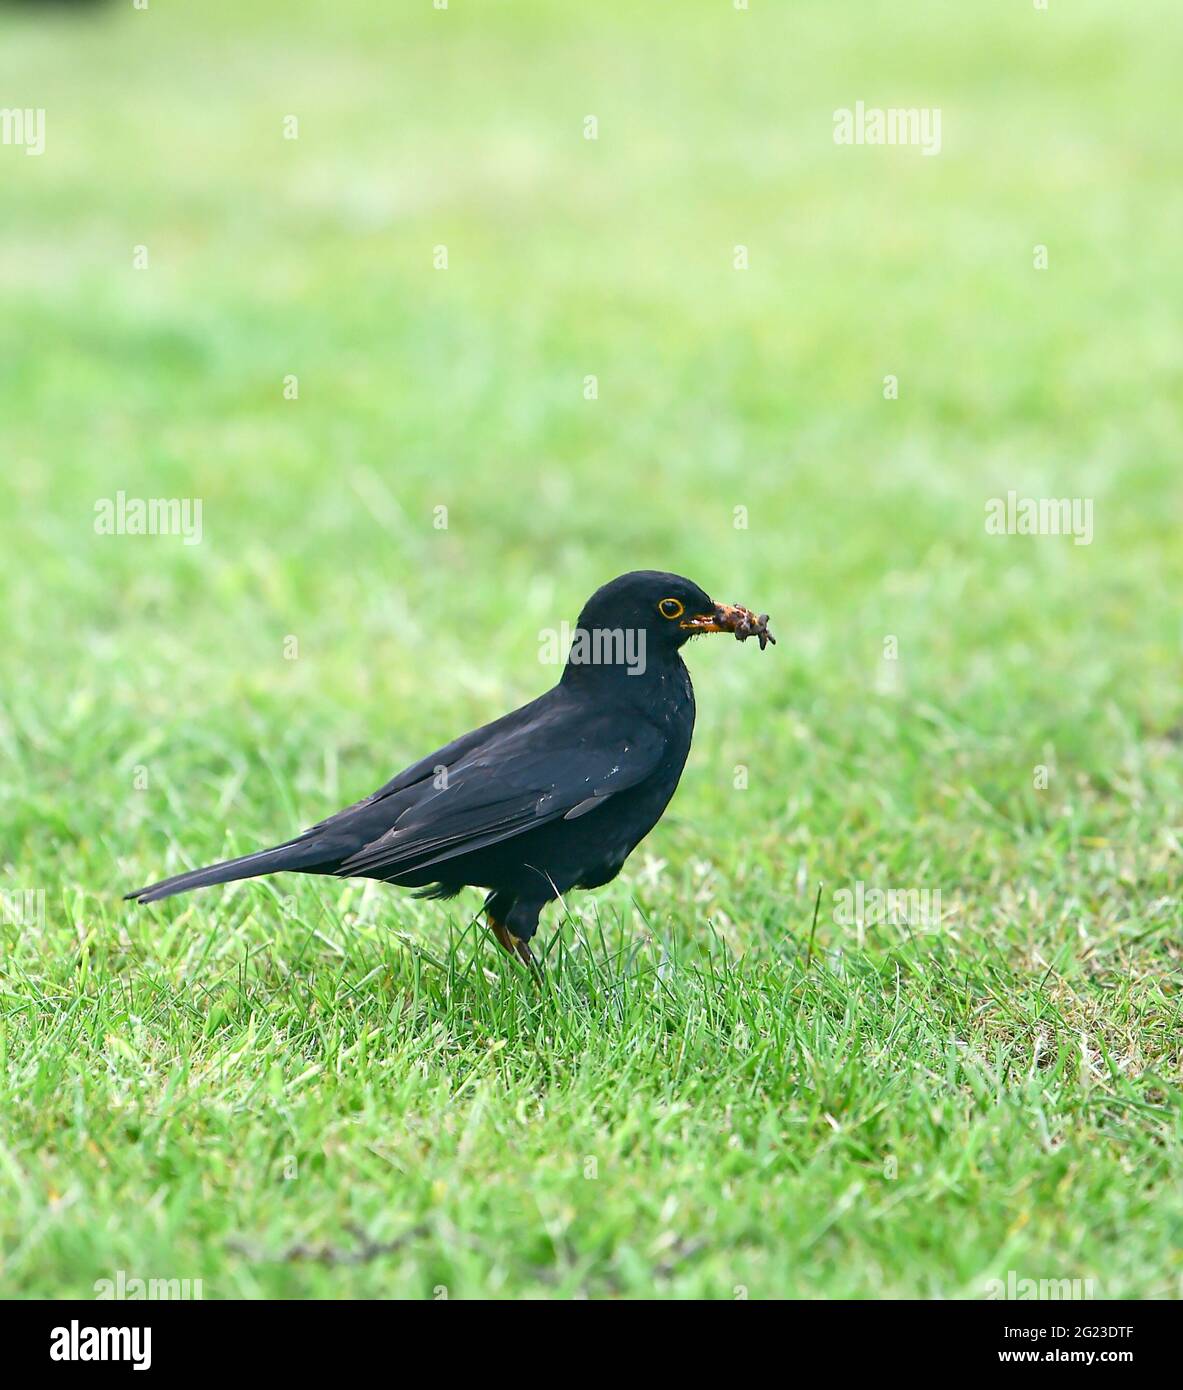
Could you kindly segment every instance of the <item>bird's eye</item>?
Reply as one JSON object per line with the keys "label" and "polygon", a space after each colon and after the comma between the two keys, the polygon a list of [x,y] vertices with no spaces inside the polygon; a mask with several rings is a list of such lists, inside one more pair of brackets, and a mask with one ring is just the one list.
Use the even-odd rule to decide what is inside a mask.
{"label": "bird's eye", "polygon": [[684,605],[675,598],[664,598],[658,605],[660,613],[667,619],[673,620],[681,617],[684,612]]}

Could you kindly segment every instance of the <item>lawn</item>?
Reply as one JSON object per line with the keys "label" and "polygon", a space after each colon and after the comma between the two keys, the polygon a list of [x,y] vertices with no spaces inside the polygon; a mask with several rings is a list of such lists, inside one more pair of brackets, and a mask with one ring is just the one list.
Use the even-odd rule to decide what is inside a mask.
{"label": "lawn", "polygon": [[[0,548],[0,1294],[90,1297],[102,1278],[201,1279],[204,1297],[986,1297],[998,1280],[1079,1279],[1096,1297],[1177,1297],[1183,1289],[1180,882],[1183,784],[1180,183],[1172,3],[939,3],[683,0],[676,6],[527,0],[168,4],[5,8],[0,106],[45,111],[45,153],[0,144]],[[504,957],[477,923],[478,892],[441,905],[364,882],[277,877],[134,908],[120,894],[164,874],[287,838],[457,734],[538,694],[558,677],[541,640],[613,574],[648,565],[688,573],[715,596],[770,612],[778,646],[694,643],[698,739],[673,806],[614,883],[544,916],[545,988]],[[941,109],[941,151],[834,144],[834,110],[855,105]],[[1092,536],[990,534],[988,504],[1006,496],[1087,500]],[[200,536],[105,533],[119,496],[200,504]],[[884,922],[874,894],[891,888],[926,906]]]}

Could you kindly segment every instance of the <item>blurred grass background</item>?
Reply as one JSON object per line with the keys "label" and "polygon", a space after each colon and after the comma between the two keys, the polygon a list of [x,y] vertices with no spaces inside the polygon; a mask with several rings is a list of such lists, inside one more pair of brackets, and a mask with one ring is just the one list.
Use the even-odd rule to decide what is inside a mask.
{"label": "blurred grass background", "polygon": [[[0,106],[46,109],[45,155],[1,145],[0,484],[0,869],[6,890],[46,890],[44,923],[3,926],[6,1290],[83,1293],[116,1268],[207,1277],[207,1293],[672,1293],[978,1294],[983,1273],[1094,1274],[1109,1294],[1177,1292],[1180,639],[1180,184],[1170,6],[825,3],[533,4],[214,3],[14,8],[0,13]],[[169,871],[277,840],[374,787],[407,761],[549,685],[537,644],[609,576],[643,565],[685,571],[714,594],[771,612],[777,649],[695,644],[699,739],[672,810],[614,886],[571,907],[602,922],[621,981],[648,954],[686,962],[677,1007],[658,992],[621,1018],[574,985],[565,1024],[545,1017],[475,939],[450,940],[446,911],[372,888],[286,884],[296,920],[258,885],[132,913],[117,895]],[[848,1137],[815,1068],[849,1066],[851,1039],[777,1035],[764,990],[802,986],[792,1014],[806,1033],[833,1007],[875,1055],[907,938],[820,921],[825,985],[800,973],[816,879],[941,889],[948,922],[906,967],[927,976],[933,1056],[967,1037],[998,1065],[996,1092],[954,1072],[894,1094],[896,1137]],[[687,1032],[698,1124],[669,1163],[635,1155],[606,1099],[668,1007]],[[339,1239],[342,1199],[362,1221],[428,1219],[427,1253],[348,1269],[234,1256],[227,1240]],[[1013,1113],[1014,1181],[971,1190],[949,1176],[1036,1059],[1035,1037],[1064,1060],[1058,1124]],[[856,103],[942,109],[942,151],[834,146],[832,113]],[[986,535],[985,503],[1007,493],[1094,499],[1094,542]],[[402,1209],[365,1155],[411,1111],[470,1135],[470,1151],[428,1152]],[[95,534],[94,506],[118,493],[202,499],[203,541]],[[327,1087],[287,1112],[265,1100],[370,1035],[384,1053],[362,1096]],[[734,1074],[710,1019],[720,1000],[747,1001],[774,1065],[804,1047],[809,1065]],[[873,1221],[849,1195],[852,1174],[913,1143],[917,1189]],[[678,1069],[656,1065],[631,1082],[652,1123],[687,1100]],[[295,970],[338,1036],[301,1033],[276,1001]],[[528,1164],[497,1215],[495,1186],[523,1144],[554,1184],[550,1207],[534,1209]],[[740,1113],[772,1147],[724,1178],[718,1161]],[[1112,1057],[1113,1109],[1076,1109],[1098,1046]],[[668,1231],[731,1205],[732,1231],[684,1239],[670,1265]],[[574,1157],[619,1145],[615,1176],[587,1187]],[[273,1165],[288,1150],[314,1154],[312,1177],[275,1189]],[[542,1065],[555,1130],[520,1129]],[[945,1091],[970,1098],[958,1122],[919,1139]],[[494,994],[466,999],[454,963],[480,959]],[[438,979],[395,930],[450,965]],[[717,982],[718,956],[759,972]],[[492,1086],[469,1087],[494,1045]],[[666,1212],[687,1191],[697,1218]]]}

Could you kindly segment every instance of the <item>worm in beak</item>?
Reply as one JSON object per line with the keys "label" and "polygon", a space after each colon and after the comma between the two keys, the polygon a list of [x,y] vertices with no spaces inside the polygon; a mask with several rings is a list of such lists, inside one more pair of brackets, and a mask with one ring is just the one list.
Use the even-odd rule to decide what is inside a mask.
{"label": "worm in beak", "polygon": [[732,632],[738,641],[743,641],[750,637],[757,637],[762,651],[770,643],[775,644],[775,637],[767,630],[768,614],[758,615],[751,610],[739,605],[716,603],[712,613],[693,616],[680,625],[693,634],[717,632]]}

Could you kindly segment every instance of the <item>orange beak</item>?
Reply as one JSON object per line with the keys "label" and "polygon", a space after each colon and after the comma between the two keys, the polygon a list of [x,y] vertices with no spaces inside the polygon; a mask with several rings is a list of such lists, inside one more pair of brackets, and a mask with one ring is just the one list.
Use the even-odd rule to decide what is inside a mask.
{"label": "orange beak", "polygon": [[768,614],[758,615],[744,606],[716,603],[713,612],[694,616],[682,622],[681,627],[694,633],[732,632],[739,642],[753,636],[757,637],[762,651],[769,642],[775,645],[775,639],[767,628]]}

